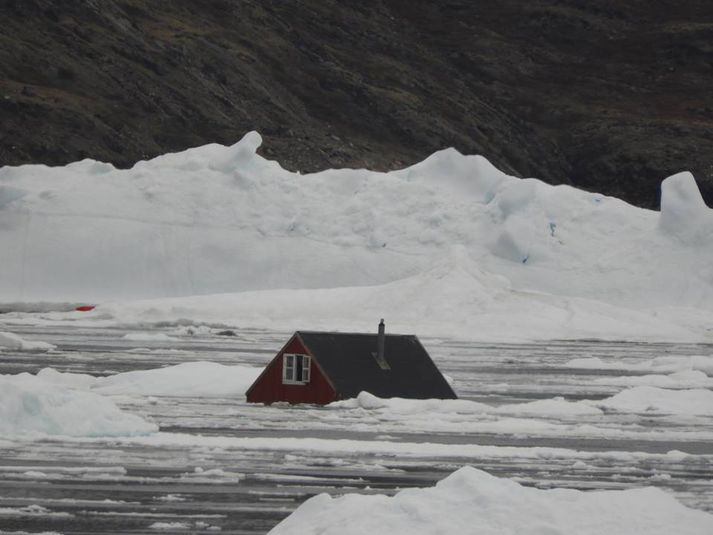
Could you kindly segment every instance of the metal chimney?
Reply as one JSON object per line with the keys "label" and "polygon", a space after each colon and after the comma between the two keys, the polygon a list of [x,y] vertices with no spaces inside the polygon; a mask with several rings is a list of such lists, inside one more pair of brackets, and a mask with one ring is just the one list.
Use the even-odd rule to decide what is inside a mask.
{"label": "metal chimney", "polygon": [[383,318],[380,321],[378,328],[377,347],[377,361],[385,362],[385,326]]}

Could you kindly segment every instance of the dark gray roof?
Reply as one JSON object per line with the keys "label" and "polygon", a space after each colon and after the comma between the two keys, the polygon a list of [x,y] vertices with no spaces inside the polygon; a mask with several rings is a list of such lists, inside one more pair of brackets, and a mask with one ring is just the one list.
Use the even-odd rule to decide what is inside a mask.
{"label": "dark gray roof", "polygon": [[335,387],[339,396],[344,399],[355,397],[363,390],[382,398],[400,397],[415,399],[453,399],[457,397],[417,338],[412,335],[385,335],[385,358],[389,369],[384,369],[377,361],[374,355],[377,350],[377,334],[319,332],[299,331],[297,333]]}

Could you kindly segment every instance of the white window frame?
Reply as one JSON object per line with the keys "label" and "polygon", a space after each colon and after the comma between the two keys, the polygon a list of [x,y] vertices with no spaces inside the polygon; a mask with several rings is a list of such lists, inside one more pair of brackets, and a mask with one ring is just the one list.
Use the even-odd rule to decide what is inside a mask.
{"label": "white window frame", "polygon": [[[283,356],[282,379],[283,384],[304,385],[309,383],[311,378],[311,358],[309,355],[292,353],[285,353]],[[296,367],[297,359],[301,359],[302,369],[301,378],[296,378],[297,365]]]}

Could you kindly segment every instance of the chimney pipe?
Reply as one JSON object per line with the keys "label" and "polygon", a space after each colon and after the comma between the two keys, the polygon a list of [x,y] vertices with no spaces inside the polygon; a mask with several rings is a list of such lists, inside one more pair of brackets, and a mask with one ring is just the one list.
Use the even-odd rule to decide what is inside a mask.
{"label": "chimney pipe", "polygon": [[380,321],[378,328],[377,347],[377,360],[380,362],[385,362],[385,355],[384,357],[385,349],[385,326],[383,318]]}

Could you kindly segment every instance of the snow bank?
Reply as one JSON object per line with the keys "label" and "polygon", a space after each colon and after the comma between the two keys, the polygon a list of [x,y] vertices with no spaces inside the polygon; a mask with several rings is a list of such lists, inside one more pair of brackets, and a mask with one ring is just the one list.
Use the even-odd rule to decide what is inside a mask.
{"label": "snow bank", "polygon": [[370,533],[419,535],[451,533],[476,533],[480,535],[498,535],[526,533],[556,535],[626,535],[636,533],[651,535],[707,535],[713,531],[713,516],[701,511],[689,509],[661,490],[648,488],[620,491],[585,492],[566,489],[543,490],[525,487],[512,480],[498,478],[471,467],[463,467],[431,488],[403,490],[394,496],[349,494],[338,498],[323,494],[311,498],[271,531],[270,535],[344,535]]}
{"label": "snow bank", "polygon": [[[256,154],[261,138],[252,132],[232,146],[209,145],[139,163],[127,171],[89,160],[54,168],[37,165],[0,168],[0,301],[50,300],[100,302],[115,299],[150,299],[139,304],[106,306],[87,313],[68,313],[62,317],[130,322],[194,320],[236,326],[362,329],[384,315],[414,331],[483,339],[589,337],[684,340],[710,339],[713,313],[713,247],[706,246],[713,232],[710,210],[702,203],[691,175],[677,175],[664,181],[661,214],[633,207],[613,198],[505,175],[480,156],[465,156],[452,149],[438,152],[417,165],[390,174],[359,170],[332,170],[306,175],[290,172]],[[215,297],[157,301],[153,299],[215,293]]]}
{"label": "snow bank", "polygon": [[73,389],[57,384],[50,383],[39,377],[24,373],[14,376],[0,375],[0,436],[32,435],[37,434],[76,436],[121,436],[151,433],[158,430],[158,426],[148,422],[137,416],[123,412],[108,398],[89,392]]}
{"label": "snow bank", "polygon": [[34,341],[28,341],[15,334],[8,332],[0,332],[0,351],[4,350],[10,350],[32,352],[44,352],[51,351],[57,347],[49,343]]}

